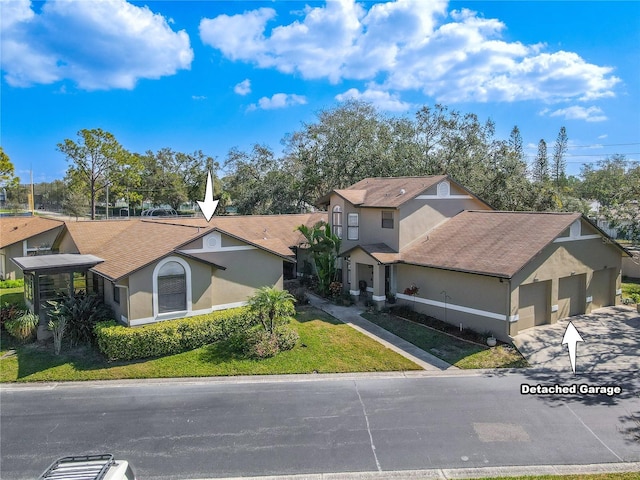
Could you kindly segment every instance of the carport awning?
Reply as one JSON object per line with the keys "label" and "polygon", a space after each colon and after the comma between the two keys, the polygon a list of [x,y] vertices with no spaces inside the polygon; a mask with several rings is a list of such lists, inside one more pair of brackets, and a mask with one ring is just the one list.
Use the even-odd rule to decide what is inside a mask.
{"label": "carport awning", "polygon": [[101,258],[88,254],[56,254],[50,255],[19,257],[11,259],[23,272],[59,272],[89,269],[100,263],[105,261]]}

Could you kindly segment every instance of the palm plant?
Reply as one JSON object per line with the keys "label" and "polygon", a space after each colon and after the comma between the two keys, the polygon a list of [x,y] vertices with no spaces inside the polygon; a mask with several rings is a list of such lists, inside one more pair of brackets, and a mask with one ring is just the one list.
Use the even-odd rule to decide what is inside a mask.
{"label": "palm plant", "polygon": [[300,231],[307,241],[314,263],[318,277],[319,290],[324,294],[328,293],[330,284],[335,281],[338,281],[336,264],[341,245],[341,239],[331,231],[331,226],[322,220],[310,228],[305,225],[301,225],[296,229]]}
{"label": "palm plant", "polygon": [[267,333],[273,334],[277,326],[281,324],[287,323],[289,317],[295,314],[295,306],[294,308],[295,297],[285,290],[265,286],[258,289],[253,296],[249,298],[248,305],[250,310],[260,323]]}

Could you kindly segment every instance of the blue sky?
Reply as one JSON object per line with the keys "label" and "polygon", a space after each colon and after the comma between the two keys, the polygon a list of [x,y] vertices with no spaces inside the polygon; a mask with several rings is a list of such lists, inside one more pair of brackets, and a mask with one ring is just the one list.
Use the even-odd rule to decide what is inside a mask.
{"label": "blue sky", "polygon": [[282,137],[314,119],[317,112],[352,97],[371,101],[387,114],[412,116],[420,106],[438,103],[496,121],[498,137],[506,138],[514,124],[519,126],[529,156],[534,157],[539,139],[546,139],[550,152],[560,127],[565,125],[569,138],[569,173],[578,174],[582,162],[594,162],[614,153],[625,153],[630,160],[640,160],[640,2],[594,2],[424,1],[356,2],[349,0],[321,2],[167,1],[129,2],[122,0],[45,1],[0,0],[1,36],[1,144],[24,180],[33,167],[35,182],[62,178],[68,165],[55,145],[84,128],[101,128],[111,132],[129,151],[140,152],[168,147],[185,152],[202,151],[223,163],[229,148],[247,149],[254,143],[263,143],[280,152]]}

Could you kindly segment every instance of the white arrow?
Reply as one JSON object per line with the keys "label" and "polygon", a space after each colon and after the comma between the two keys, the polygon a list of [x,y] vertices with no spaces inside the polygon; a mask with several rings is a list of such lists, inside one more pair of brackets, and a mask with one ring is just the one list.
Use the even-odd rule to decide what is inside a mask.
{"label": "white arrow", "polygon": [[571,321],[570,321],[563,336],[562,345],[567,344],[569,352],[570,360],[572,368],[574,375],[576,372],[576,354],[577,342],[585,342],[581,336]]}
{"label": "white arrow", "polygon": [[199,201],[197,202],[204,216],[209,223],[218,205],[219,201],[213,199],[213,195],[212,180],[210,170],[208,174],[205,195],[204,201]]}

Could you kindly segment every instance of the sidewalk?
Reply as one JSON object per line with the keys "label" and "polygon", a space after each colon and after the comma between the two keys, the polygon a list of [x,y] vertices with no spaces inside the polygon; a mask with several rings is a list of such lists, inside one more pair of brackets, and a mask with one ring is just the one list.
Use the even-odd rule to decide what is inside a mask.
{"label": "sidewalk", "polygon": [[352,306],[348,307],[336,305],[322,298],[311,293],[308,293],[309,303],[313,306],[327,313],[346,324],[377,341],[383,345],[417,364],[425,370],[432,371],[459,370],[458,368],[428,353],[407,341],[389,332],[365,319],[360,315],[364,310],[358,306]]}

